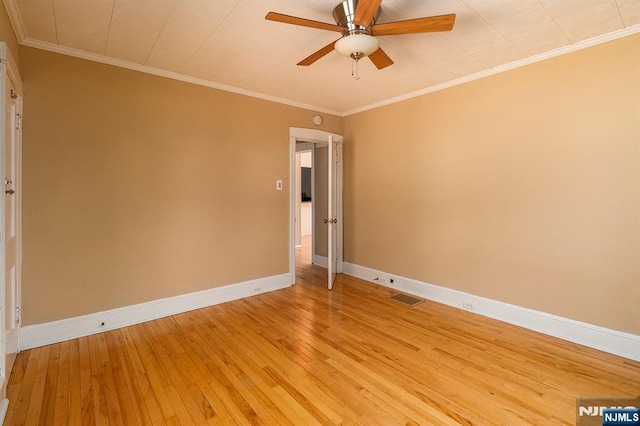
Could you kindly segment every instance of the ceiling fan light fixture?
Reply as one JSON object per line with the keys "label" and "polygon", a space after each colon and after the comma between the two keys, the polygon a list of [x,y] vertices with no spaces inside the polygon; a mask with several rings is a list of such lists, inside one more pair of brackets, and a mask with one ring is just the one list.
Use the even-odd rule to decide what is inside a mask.
{"label": "ceiling fan light fixture", "polygon": [[373,36],[366,34],[349,34],[336,41],[334,47],[337,52],[344,56],[359,59],[362,57],[367,56],[379,49],[379,41]]}

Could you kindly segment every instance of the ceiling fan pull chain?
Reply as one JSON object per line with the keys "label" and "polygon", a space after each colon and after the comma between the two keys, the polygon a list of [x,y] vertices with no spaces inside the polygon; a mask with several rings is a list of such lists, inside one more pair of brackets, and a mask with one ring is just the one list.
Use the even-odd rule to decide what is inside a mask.
{"label": "ceiling fan pull chain", "polygon": [[359,80],[358,69],[358,60],[354,58],[352,62],[352,76],[353,76],[355,80]]}

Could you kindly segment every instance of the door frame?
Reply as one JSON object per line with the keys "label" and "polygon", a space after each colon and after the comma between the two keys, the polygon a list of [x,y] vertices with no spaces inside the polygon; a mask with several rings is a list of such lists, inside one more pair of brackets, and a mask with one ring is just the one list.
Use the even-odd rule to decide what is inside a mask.
{"label": "door frame", "polygon": [[[330,135],[334,141],[342,145],[344,136],[316,129],[300,128],[290,127],[290,150],[289,154],[290,158],[289,191],[290,208],[289,217],[289,266],[290,282],[292,286],[296,283],[295,260],[295,199],[296,193],[295,189],[296,175],[296,144],[299,142],[308,142],[320,145],[328,145]],[[343,203],[342,197],[343,179],[343,162],[341,158],[338,164],[338,178],[336,183],[337,193],[337,216],[338,221],[337,238],[338,251],[337,272],[340,273],[343,271],[343,219],[342,209]]]}

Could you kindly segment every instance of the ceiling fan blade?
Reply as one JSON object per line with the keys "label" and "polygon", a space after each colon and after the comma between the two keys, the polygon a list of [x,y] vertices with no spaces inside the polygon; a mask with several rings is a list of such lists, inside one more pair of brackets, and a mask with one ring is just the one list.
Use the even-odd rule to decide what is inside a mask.
{"label": "ceiling fan blade", "polygon": [[358,25],[365,27],[369,27],[370,23],[381,4],[382,0],[360,0],[357,4],[356,8],[353,22]]}
{"label": "ceiling fan blade", "polygon": [[449,14],[440,16],[426,17],[373,25],[370,30],[373,36],[377,36],[394,35],[433,32],[451,31],[455,21],[456,14]]}
{"label": "ceiling fan blade", "polygon": [[301,61],[296,65],[301,66],[308,66],[312,64],[321,58],[329,53],[334,50],[335,41],[334,41]]}
{"label": "ceiling fan blade", "polygon": [[388,67],[394,63],[388,55],[379,47],[377,50],[368,56],[373,63],[379,70]]}
{"label": "ceiling fan blade", "polygon": [[269,12],[265,17],[265,19],[278,22],[296,25],[313,28],[332,31],[341,32],[345,30],[345,28],[337,25],[301,18],[282,14],[274,12]]}

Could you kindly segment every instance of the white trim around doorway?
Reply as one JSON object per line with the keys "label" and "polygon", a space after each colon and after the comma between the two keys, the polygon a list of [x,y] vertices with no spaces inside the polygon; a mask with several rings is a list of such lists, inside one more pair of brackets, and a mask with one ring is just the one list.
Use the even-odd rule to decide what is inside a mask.
{"label": "white trim around doorway", "polygon": [[[316,129],[298,128],[290,127],[290,154],[289,193],[290,204],[289,213],[289,271],[291,283],[295,285],[295,190],[294,192],[296,175],[295,174],[296,144],[299,142],[307,142],[322,145],[327,145],[329,140],[330,135],[334,142],[343,143],[343,136]],[[343,267],[343,245],[342,202],[342,191],[343,177],[342,166],[343,162],[339,162],[338,203],[338,216],[340,219],[338,223],[338,255],[337,272],[341,274]]]}

